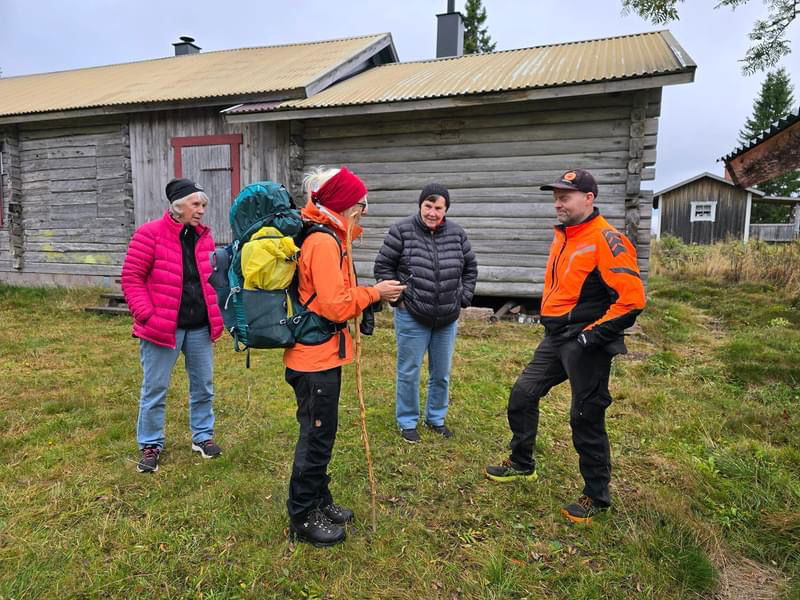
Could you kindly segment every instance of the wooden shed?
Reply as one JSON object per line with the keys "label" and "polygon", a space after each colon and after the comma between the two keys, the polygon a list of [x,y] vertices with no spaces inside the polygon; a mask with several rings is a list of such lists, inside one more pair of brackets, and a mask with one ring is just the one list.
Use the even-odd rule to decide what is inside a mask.
{"label": "wooden shed", "polygon": [[[680,238],[686,243],[709,244],[730,239],[738,239],[746,242],[751,239],[773,242],[791,241],[797,238],[800,230],[800,198],[766,196],[764,192],[754,188],[742,188],[728,179],[706,172],[657,192],[654,197],[654,207],[658,212],[659,226],[658,235],[668,234]],[[793,207],[793,223],[753,224],[751,218],[753,205],[758,203],[779,204]]]}
{"label": "wooden shed", "polygon": [[289,125],[266,123],[228,125],[219,111],[245,101],[277,101],[310,96],[364,69],[398,59],[389,33],[340,40],[203,53],[189,37],[176,44],[176,55],[161,59],[36,75],[0,78],[0,281],[45,284],[99,284],[113,287],[120,270],[128,242],[136,226],[163,214],[166,207],[163,190],[169,178],[185,175],[201,183],[212,199],[206,219],[219,243],[229,241],[228,207],[241,186],[256,180],[288,181],[293,162],[289,154]]}
{"label": "wooden shed", "polygon": [[[570,168],[587,168],[596,175],[600,188],[598,205],[602,213],[631,237],[638,246],[642,270],[647,273],[652,193],[640,189],[641,180],[653,179],[662,86],[693,81],[695,65],[668,31],[650,33],[476,55],[394,64],[389,36],[364,37],[355,59],[334,61],[341,76],[348,67],[359,74],[347,78],[328,76],[329,86],[294,88],[295,96],[280,98],[278,92],[251,92],[249,99],[205,98],[207,106],[137,107],[137,112],[80,120],[80,127],[96,127],[89,135],[111,137],[95,148],[117,148],[120,161],[111,179],[125,188],[106,190],[106,175],[96,175],[90,203],[74,197],[81,209],[65,209],[51,188],[64,185],[53,165],[28,166],[38,146],[62,160],[83,158],[58,150],[78,125],[78,109],[28,115],[28,120],[0,116],[5,155],[11,160],[12,215],[21,208],[23,237],[8,227],[0,236],[0,279],[59,265],[60,272],[118,274],[124,248],[133,227],[162,211],[162,185],[171,175],[199,173],[224,180],[270,178],[285,182],[298,200],[302,175],[310,166],[346,164],[365,179],[370,189],[370,208],[363,240],[355,251],[357,270],[365,282],[371,278],[373,259],[390,223],[415,211],[419,189],[435,180],[450,187],[453,204],[449,215],[464,225],[473,241],[479,264],[478,295],[531,298],[541,292],[554,217],[550,194],[537,189]],[[79,220],[57,232],[38,220],[62,211],[84,210],[91,215],[92,207],[118,229],[81,226]],[[103,244],[102,270],[96,269],[92,244]],[[220,215],[226,211],[226,189],[220,188]],[[100,168],[105,150],[95,152],[96,166],[68,168]],[[13,239],[21,240],[22,264],[16,258]],[[4,81],[0,79],[0,114],[4,114]],[[217,239],[224,241],[224,227],[214,223]],[[330,54],[317,44],[318,61]],[[227,72],[222,62],[208,73]],[[50,186],[46,195],[30,190]],[[233,158],[240,151],[239,173]]]}
{"label": "wooden shed", "polygon": [[708,244],[732,238],[747,241],[750,235],[750,220],[753,198],[763,197],[765,193],[753,188],[741,188],[725,178],[705,172],[655,193],[655,204],[660,214],[660,235],[668,234],[682,239],[685,243]]}

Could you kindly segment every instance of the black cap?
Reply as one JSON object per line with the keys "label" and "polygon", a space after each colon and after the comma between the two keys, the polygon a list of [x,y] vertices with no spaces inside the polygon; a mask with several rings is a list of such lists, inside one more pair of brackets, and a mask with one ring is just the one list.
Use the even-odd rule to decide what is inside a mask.
{"label": "black cap", "polygon": [[170,203],[197,192],[204,192],[203,188],[189,179],[183,178],[172,179],[166,186],[165,193]]}
{"label": "black cap", "polygon": [[594,178],[587,170],[576,169],[565,172],[555,183],[541,186],[539,190],[547,191],[559,189],[566,190],[573,190],[585,193],[592,192],[595,198],[598,196],[598,188]]}
{"label": "black cap", "polygon": [[450,199],[449,190],[443,185],[436,183],[429,183],[422,190],[419,199],[418,204],[420,207],[424,200],[431,196],[440,196],[445,199],[446,209],[449,209],[450,205]]}

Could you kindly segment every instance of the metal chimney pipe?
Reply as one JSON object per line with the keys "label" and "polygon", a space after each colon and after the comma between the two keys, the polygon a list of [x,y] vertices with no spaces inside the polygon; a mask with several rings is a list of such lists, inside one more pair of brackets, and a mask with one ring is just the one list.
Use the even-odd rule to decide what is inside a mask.
{"label": "metal chimney pipe", "polygon": [[201,49],[200,47],[194,44],[195,39],[189,36],[179,36],[180,42],[173,43],[175,50],[175,56],[193,54],[199,53]]}
{"label": "metal chimney pipe", "polygon": [[452,56],[459,56],[463,54],[464,27],[463,17],[460,12],[454,11],[455,0],[448,0],[447,7],[449,8],[447,13],[437,15],[437,47],[436,54],[437,58]]}

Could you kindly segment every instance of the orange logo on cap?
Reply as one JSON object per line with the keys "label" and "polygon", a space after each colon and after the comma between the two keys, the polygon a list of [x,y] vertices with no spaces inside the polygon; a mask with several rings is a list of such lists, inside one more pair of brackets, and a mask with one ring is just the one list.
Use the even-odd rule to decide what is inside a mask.
{"label": "orange logo on cap", "polygon": [[562,179],[566,181],[570,182],[576,179],[577,175],[575,172],[568,172],[563,175]]}

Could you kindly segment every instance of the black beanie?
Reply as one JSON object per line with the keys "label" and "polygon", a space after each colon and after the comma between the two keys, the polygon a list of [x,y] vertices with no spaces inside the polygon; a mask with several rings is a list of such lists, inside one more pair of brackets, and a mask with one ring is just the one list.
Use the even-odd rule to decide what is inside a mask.
{"label": "black beanie", "polygon": [[421,207],[422,202],[427,198],[431,196],[441,196],[445,199],[446,209],[449,209],[450,205],[450,201],[449,190],[443,185],[435,183],[430,183],[423,188],[419,198],[418,205]]}
{"label": "black beanie", "polygon": [[204,192],[203,188],[189,179],[184,178],[172,179],[166,186],[165,193],[170,203],[197,192]]}

